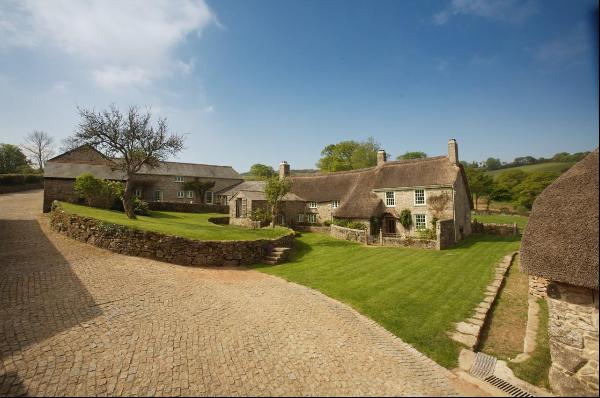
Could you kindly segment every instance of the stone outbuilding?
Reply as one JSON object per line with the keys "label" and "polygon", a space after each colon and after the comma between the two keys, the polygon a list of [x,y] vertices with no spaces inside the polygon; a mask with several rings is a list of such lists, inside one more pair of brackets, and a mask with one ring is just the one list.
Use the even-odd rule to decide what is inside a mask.
{"label": "stone outbuilding", "polygon": [[598,369],[599,341],[598,337],[599,259],[598,255],[599,245],[599,156],[598,149],[567,171],[545,190],[535,201],[529,221],[524,233],[521,250],[522,255],[521,264],[524,271],[539,279],[547,279],[547,298],[549,310],[549,334],[552,363],[549,377],[551,387],[555,393],[565,396],[598,396]]}

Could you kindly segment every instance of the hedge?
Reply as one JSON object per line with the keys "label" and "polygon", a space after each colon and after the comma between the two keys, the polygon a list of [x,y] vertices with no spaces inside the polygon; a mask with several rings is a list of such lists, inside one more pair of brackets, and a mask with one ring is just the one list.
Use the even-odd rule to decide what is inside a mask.
{"label": "hedge", "polygon": [[38,183],[42,183],[44,178],[43,174],[0,174],[0,185],[10,186],[13,185],[20,185]]}

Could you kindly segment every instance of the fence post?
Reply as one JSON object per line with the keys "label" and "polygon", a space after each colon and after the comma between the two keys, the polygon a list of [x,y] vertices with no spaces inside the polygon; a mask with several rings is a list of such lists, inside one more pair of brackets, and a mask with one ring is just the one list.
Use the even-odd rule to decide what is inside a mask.
{"label": "fence post", "polygon": [[517,236],[518,234],[518,227],[516,222],[514,222],[513,225],[513,235]]}
{"label": "fence post", "polygon": [[380,245],[383,246],[383,241],[382,228],[380,228],[379,235],[379,237]]}

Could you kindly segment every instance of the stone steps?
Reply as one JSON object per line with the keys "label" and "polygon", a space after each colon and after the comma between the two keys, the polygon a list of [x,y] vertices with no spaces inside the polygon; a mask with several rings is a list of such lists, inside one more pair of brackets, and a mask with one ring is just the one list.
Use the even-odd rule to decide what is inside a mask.
{"label": "stone steps", "polygon": [[283,247],[277,247],[272,249],[268,255],[264,257],[263,262],[267,264],[274,265],[284,263],[291,248]]}

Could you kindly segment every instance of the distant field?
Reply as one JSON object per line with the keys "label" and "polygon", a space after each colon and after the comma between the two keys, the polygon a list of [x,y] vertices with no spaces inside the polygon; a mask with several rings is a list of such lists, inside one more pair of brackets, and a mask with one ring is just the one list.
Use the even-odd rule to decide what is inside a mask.
{"label": "distant field", "polygon": [[561,173],[565,171],[575,164],[572,162],[564,162],[566,163],[558,162],[551,162],[547,163],[543,163],[530,165],[520,166],[490,171],[485,172],[495,178],[500,174],[505,171],[513,170],[518,169],[528,172],[540,171],[541,172],[557,172]]}

